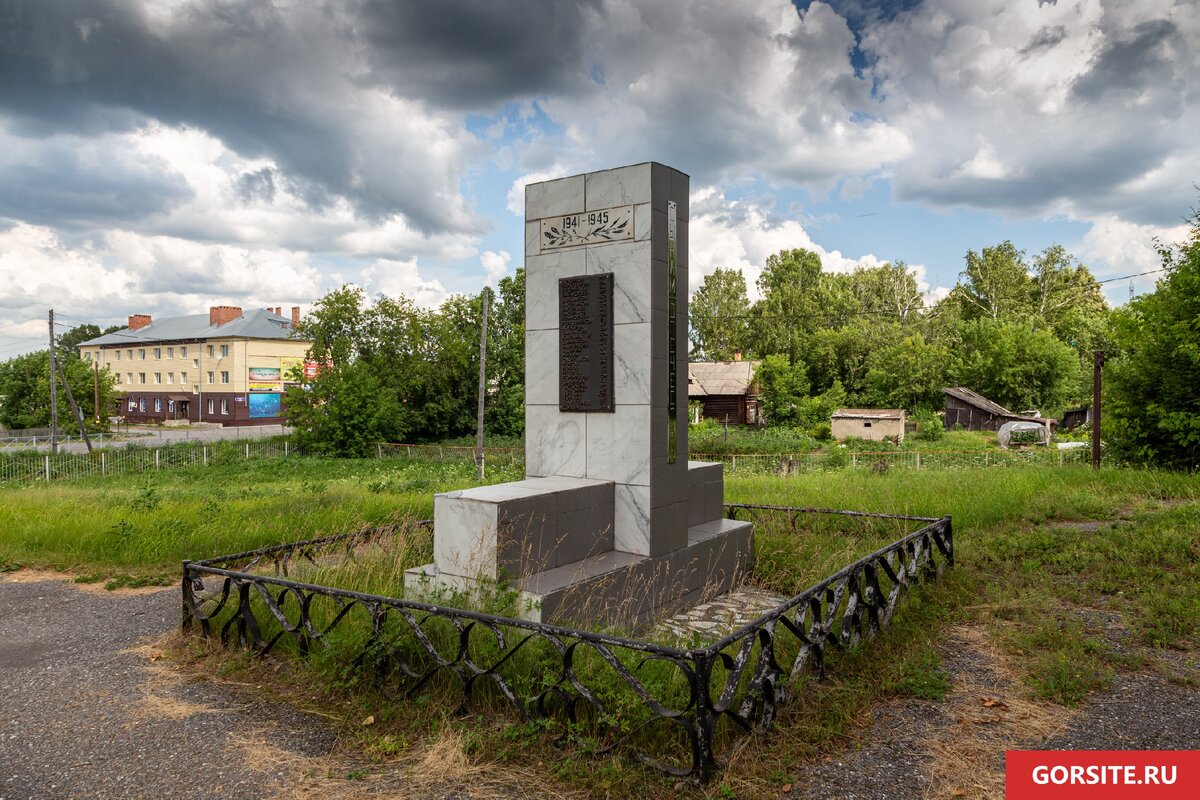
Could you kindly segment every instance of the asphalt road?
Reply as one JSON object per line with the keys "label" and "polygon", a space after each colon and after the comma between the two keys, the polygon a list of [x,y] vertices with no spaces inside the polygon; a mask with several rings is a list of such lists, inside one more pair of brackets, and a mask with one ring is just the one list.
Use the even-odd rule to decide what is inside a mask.
{"label": "asphalt road", "polygon": [[153,655],[145,645],[176,625],[179,615],[178,590],[171,588],[147,596],[86,592],[61,581],[21,582],[22,576],[0,576],[0,800],[58,800],[65,798],[262,798],[271,796],[299,777],[246,758],[244,743],[250,738],[282,751],[316,757],[330,752],[336,739],[321,719],[286,708],[234,696],[220,685],[173,680],[168,669],[153,670]]}

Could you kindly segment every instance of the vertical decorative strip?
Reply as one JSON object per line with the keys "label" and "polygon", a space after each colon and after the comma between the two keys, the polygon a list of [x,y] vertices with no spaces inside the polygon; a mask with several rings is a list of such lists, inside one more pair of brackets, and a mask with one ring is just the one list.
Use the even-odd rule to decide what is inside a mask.
{"label": "vertical decorative strip", "polygon": [[667,205],[667,260],[668,272],[667,289],[668,317],[667,321],[668,329],[668,463],[677,463],[678,423],[677,392],[677,204],[670,200]]}

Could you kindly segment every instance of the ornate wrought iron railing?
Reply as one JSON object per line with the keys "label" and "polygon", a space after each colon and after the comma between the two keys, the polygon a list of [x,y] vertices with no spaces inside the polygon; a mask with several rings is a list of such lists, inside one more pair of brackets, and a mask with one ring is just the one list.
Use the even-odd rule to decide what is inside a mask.
{"label": "ornate wrought iron railing", "polygon": [[440,690],[457,699],[463,711],[473,705],[507,705],[521,720],[541,719],[558,724],[563,739],[575,738],[597,755],[624,746],[639,760],[671,774],[707,781],[717,766],[717,749],[739,732],[767,729],[801,675],[821,676],[827,650],[852,648],[889,624],[902,594],[918,580],[934,577],[954,562],[951,518],[929,518],[729,503],[728,516],[823,514],[919,522],[922,527],[845,567],[707,647],[683,649],[652,642],[292,580],[288,576],[300,559],[314,564],[332,548],[349,553],[391,531],[387,528],[282,545],[182,565],[183,628],[268,653],[284,644],[305,655],[317,648],[340,647],[351,667],[367,671],[380,686],[408,697]]}

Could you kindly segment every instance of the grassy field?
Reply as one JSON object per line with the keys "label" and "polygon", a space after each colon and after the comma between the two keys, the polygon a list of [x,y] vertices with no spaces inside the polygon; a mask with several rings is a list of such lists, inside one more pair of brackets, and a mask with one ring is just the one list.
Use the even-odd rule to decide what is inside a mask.
{"label": "grassy field", "polygon": [[[727,482],[727,501],[954,516],[957,568],[902,602],[892,629],[868,649],[833,660],[827,680],[807,687],[783,712],[771,736],[748,738],[727,774],[704,790],[658,778],[620,758],[598,759],[552,746],[542,728],[482,717],[463,719],[435,703],[402,703],[363,686],[333,662],[276,659],[266,663],[189,643],[181,653],[194,667],[225,675],[244,674],[286,699],[302,694],[347,720],[347,734],[381,764],[451,737],[469,758],[482,757],[551,775],[556,786],[604,797],[774,797],[798,764],[841,743],[871,704],[896,696],[939,697],[949,686],[939,667],[938,645],[949,625],[977,625],[1018,664],[1028,698],[1073,707],[1106,688],[1117,670],[1156,669],[1162,652],[1195,653],[1200,625],[1200,478],[1180,474],[1112,469],[1015,467],[1006,469],[811,473],[788,477],[732,477]],[[208,468],[186,468],[136,478],[98,479],[0,489],[0,569],[30,566],[69,571],[118,585],[175,580],[180,562],[272,544],[430,515],[433,492],[472,484],[471,464],[275,459]],[[766,531],[759,537],[759,581],[779,591],[795,592],[871,549],[895,530],[851,528]],[[1086,610],[1117,614],[1131,633],[1130,646],[1114,650]],[[385,591],[398,570],[369,571],[345,577],[363,588]],[[428,541],[416,536],[406,539],[402,561],[428,560]],[[369,713],[379,722],[367,731],[356,723]],[[520,477],[493,470],[490,481]]]}

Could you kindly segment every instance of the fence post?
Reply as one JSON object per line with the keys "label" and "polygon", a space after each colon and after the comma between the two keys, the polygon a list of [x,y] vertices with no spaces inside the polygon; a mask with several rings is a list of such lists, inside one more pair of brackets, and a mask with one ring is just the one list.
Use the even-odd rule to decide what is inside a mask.
{"label": "fence post", "polygon": [[737,465],[737,455],[733,454],[732,458],[732,462],[731,471],[736,471]]}
{"label": "fence post", "polygon": [[918,450],[915,455],[916,455],[915,468],[919,471],[921,467],[921,454]]}
{"label": "fence post", "polygon": [[857,463],[856,453],[852,452],[851,457],[851,467],[856,469]]}
{"label": "fence post", "polygon": [[202,449],[202,453],[203,463],[206,467],[208,462],[207,451],[207,447],[203,445]]}
{"label": "fence post", "polygon": [[381,444],[377,443],[377,460],[381,460],[382,459],[382,455]]}
{"label": "fence post", "polygon": [[985,467],[989,466],[990,464],[990,460],[989,453],[985,452]]}
{"label": "fence post", "polygon": [[160,465],[160,452],[162,451],[156,449],[155,454],[155,467],[157,471]]}
{"label": "fence post", "polygon": [[101,474],[104,475],[106,474],[106,453],[102,450],[100,454],[101,468]]}
{"label": "fence post", "polygon": [[50,459],[49,455],[46,455],[44,464],[45,472],[45,479],[48,483],[50,480]]}
{"label": "fence post", "polygon": [[250,456],[250,451],[249,442],[247,441],[245,445],[245,457],[247,460]]}
{"label": "fence post", "polygon": [[284,456],[286,457],[288,454],[288,443],[285,439],[284,446]]}

